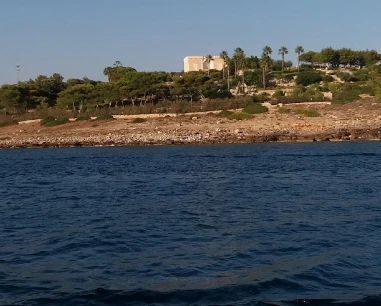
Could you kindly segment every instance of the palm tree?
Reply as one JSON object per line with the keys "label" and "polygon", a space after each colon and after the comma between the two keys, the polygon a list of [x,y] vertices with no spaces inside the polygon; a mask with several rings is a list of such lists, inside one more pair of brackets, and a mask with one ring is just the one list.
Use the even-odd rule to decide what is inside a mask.
{"label": "palm tree", "polygon": [[284,73],[284,61],[285,63],[284,59],[286,54],[288,54],[288,49],[284,46],[283,46],[278,50],[279,52],[278,54],[282,56],[282,76]]}
{"label": "palm tree", "polygon": [[266,56],[270,56],[272,54],[272,50],[271,47],[267,46],[266,45],[263,49],[263,54],[268,55]]}
{"label": "palm tree", "polygon": [[297,46],[295,49],[295,53],[297,53],[298,57],[298,72],[300,72],[300,56],[303,52],[304,54],[304,50],[302,46]]}
{"label": "palm tree", "polygon": [[222,51],[220,54],[220,58],[223,59],[224,63],[223,70],[223,77],[225,73],[224,72],[226,66],[227,68],[227,78],[228,90],[230,90],[230,59],[227,51]]}
{"label": "palm tree", "polygon": [[204,61],[208,62],[207,63],[208,71],[208,75],[210,75],[210,62],[214,60],[213,56],[209,54],[209,55],[204,56]]}
{"label": "palm tree", "polygon": [[238,47],[234,50],[234,53],[233,57],[235,66],[235,76],[237,77],[238,72],[240,63],[242,62],[242,58],[244,57],[244,51],[239,47]]}
{"label": "palm tree", "polygon": [[260,61],[261,61],[263,76],[263,88],[266,89],[266,76],[269,69],[269,65],[270,65],[272,61],[270,56],[272,53],[272,48],[266,45],[263,49],[263,51],[262,56]]}
{"label": "palm tree", "polygon": [[270,55],[272,54],[272,50],[271,47],[270,47],[266,45],[263,49],[263,55],[266,55],[264,56],[269,58],[266,60],[267,66],[265,67],[266,69],[266,73],[269,69],[269,63],[268,59],[270,59]]}
{"label": "palm tree", "polygon": [[272,61],[271,57],[264,52],[263,51],[260,61],[260,65],[262,69],[262,73],[263,89],[266,90],[266,86],[267,76],[269,68],[270,64],[271,66]]}
{"label": "palm tree", "polygon": [[224,61],[223,70],[223,78],[225,78],[225,72],[226,62],[226,58],[228,55],[227,51],[221,51],[219,56],[221,60],[222,59]]}
{"label": "palm tree", "polygon": [[237,47],[234,51],[234,57],[233,55],[235,66],[235,74],[236,78],[238,75],[238,71],[242,71],[242,83],[239,84],[239,91],[242,85],[242,91],[244,87],[244,71],[246,63],[246,56],[244,52],[241,48]]}

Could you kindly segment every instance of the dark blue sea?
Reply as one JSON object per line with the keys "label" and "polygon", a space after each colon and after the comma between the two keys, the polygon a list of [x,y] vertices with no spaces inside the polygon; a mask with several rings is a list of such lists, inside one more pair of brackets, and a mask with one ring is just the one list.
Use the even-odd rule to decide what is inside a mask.
{"label": "dark blue sea", "polygon": [[381,305],[381,142],[341,142],[335,143],[266,144],[194,146],[31,149],[0,150],[0,305],[245,305],[310,306],[331,305]]}

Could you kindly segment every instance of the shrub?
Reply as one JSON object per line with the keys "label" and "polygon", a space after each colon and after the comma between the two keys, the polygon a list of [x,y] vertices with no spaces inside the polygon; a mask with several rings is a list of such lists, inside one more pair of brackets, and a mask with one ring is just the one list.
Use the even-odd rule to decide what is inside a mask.
{"label": "shrub", "polygon": [[375,91],[375,95],[377,102],[381,102],[381,89],[379,88],[378,87]]}
{"label": "shrub", "polygon": [[11,120],[13,121],[8,121],[0,122],[0,127],[4,127],[18,124],[18,121],[16,120]]}
{"label": "shrub", "polygon": [[334,94],[333,99],[333,104],[343,104],[352,102],[358,99],[359,99],[359,93],[360,92],[351,90],[352,91],[341,91]]}
{"label": "shrub", "polygon": [[226,90],[222,90],[218,91],[214,90],[208,90],[210,91],[205,91],[204,95],[206,98],[215,99],[233,98],[233,96],[230,91]]}
{"label": "shrub", "polygon": [[330,92],[329,87],[327,83],[324,83],[321,87],[321,89],[320,87],[321,92],[329,92],[329,90]]}
{"label": "shrub", "polygon": [[273,104],[277,104],[280,103],[284,104],[297,103],[306,102],[305,98],[301,96],[281,96],[283,97],[279,97],[273,101]]}
{"label": "shrub", "polygon": [[44,126],[51,122],[55,121],[55,118],[51,116],[46,116],[48,117],[44,117],[41,121],[40,124]]}
{"label": "shrub", "polygon": [[244,120],[251,119],[252,117],[252,115],[244,112],[238,112],[234,113],[228,116],[228,119],[233,120]]}
{"label": "shrub", "polygon": [[96,120],[115,120],[115,118],[110,114],[99,114],[101,115],[97,116]]}
{"label": "shrub", "polygon": [[368,81],[369,79],[369,75],[367,71],[364,71],[360,70],[355,72],[354,71],[353,76],[357,78],[358,80],[359,81]]}
{"label": "shrub", "polygon": [[233,114],[233,112],[227,110],[223,110],[217,114],[216,115],[217,117],[221,117],[226,118]]}
{"label": "shrub", "polygon": [[290,113],[293,111],[291,109],[283,107],[279,107],[278,110],[279,113]]}
{"label": "shrub", "polygon": [[308,71],[303,71],[298,74],[296,80],[296,84],[300,85],[307,86],[314,83],[318,83],[322,81],[322,74],[316,71],[310,71],[306,70]]}
{"label": "shrub", "polygon": [[84,121],[91,120],[91,117],[88,115],[79,115],[78,117],[77,115],[76,121]]}
{"label": "shrub", "polygon": [[279,113],[289,114],[292,113],[302,115],[306,117],[319,117],[320,115],[316,110],[310,109],[304,109],[298,108],[292,109],[283,107],[279,107],[278,110]]}
{"label": "shrub", "polygon": [[325,74],[322,78],[322,81],[327,83],[335,81],[334,80],[334,78],[330,75]]}
{"label": "shrub", "polygon": [[332,103],[337,104],[343,104],[352,102],[359,99],[359,95],[361,92],[358,86],[354,86],[350,84],[344,84],[344,85],[340,87],[335,91],[333,93],[333,99]]}
{"label": "shrub", "polygon": [[367,94],[371,96],[375,96],[375,90],[372,86],[366,85],[362,86],[360,86],[359,91],[360,89],[360,94]]}
{"label": "shrub", "polygon": [[257,103],[261,103],[265,102],[269,100],[266,94],[264,93],[256,95],[254,95],[252,97],[252,102]]}
{"label": "shrub", "polygon": [[297,97],[302,96],[306,89],[304,86],[300,85],[298,86],[297,86],[293,89],[292,94],[293,97]]}
{"label": "shrub", "polygon": [[347,82],[354,82],[358,81],[358,79],[349,73],[343,72],[339,72],[336,74],[342,81]]}
{"label": "shrub", "polygon": [[138,117],[136,119],[135,117],[132,121],[132,123],[142,123],[146,121],[146,119]]}
{"label": "shrub", "polygon": [[298,74],[296,73],[287,73],[289,74],[285,74],[283,78],[284,80],[289,81],[293,81],[295,76]]}
{"label": "shrub", "polygon": [[272,98],[277,98],[283,96],[284,96],[284,92],[282,90],[278,89],[273,93]]}
{"label": "shrub", "polygon": [[[207,99],[199,104],[198,102],[193,104],[193,111],[211,111],[222,110],[235,109],[242,108],[252,103],[252,97],[250,96],[244,96],[240,97],[235,97],[231,99]],[[198,104],[198,108],[194,107]]]}
{"label": "shrub", "polygon": [[268,111],[268,108],[260,104],[256,104],[258,103],[249,105],[242,109],[243,114],[244,113],[251,114],[255,114],[264,113]]}
{"label": "shrub", "polygon": [[70,122],[68,118],[67,117],[63,117],[55,119],[54,117],[46,117],[41,120],[40,124],[46,127],[51,127],[60,125],[65,124]]}

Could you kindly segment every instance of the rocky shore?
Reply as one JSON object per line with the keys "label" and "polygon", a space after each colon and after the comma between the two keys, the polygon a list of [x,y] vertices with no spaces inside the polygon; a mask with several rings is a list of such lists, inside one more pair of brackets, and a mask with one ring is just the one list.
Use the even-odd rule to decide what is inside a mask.
{"label": "rocky shore", "polygon": [[42,127],[38,120],[22,123],[17,125],[0,128],[0,148],[16,148],[102,146],[155,145],[199,144],[242,143],[262,142],[339,141],[370,140],[381,139],[381,105],[371,100],[362,100],[357,102],[342,106],[335,106],[324,104],[311,104],[286,106],[290,108],[298,108],[313,109],[319,112],[320,116],[311,118],[298,115],[294,113],[280,113],[276,107],[271,108],[268,113],[254,115],[252,119],[239,121],[220,118],[210,113],[179,115],[153,115],[149,116],[139,115],[143,122],[133,123],[134,116],[117,116],[117,120],[73,122],[54,127]]}

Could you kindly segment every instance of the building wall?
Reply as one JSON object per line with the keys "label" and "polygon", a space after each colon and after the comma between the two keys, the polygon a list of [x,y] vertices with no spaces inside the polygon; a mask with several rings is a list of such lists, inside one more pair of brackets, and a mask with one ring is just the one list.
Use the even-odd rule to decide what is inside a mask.
{"label": "building wall", "polygon": [[[207,71],[208,69],[208,63],[205,61],[204,56],[188,56],[184,58],[184,72],[197,71]],[[223,69],[224,63],[223,59],[222,59],[218,56],[213,56],[213,60],[210,63],[210,69],[221,70]]]}

